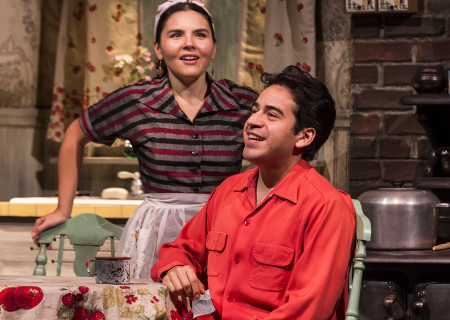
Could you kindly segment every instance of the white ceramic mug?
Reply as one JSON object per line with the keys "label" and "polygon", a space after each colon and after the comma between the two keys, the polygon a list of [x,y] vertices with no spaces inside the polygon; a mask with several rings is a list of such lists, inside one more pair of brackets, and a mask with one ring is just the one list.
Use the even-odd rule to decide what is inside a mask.
{"label": "white ceramic mug", "polygon": [[[130,261],[131,257],[96,257],[86,262],[86,268],[89,274],[93,275],[96,279],[96,283],[101,284],[130,284]],[[90,262],[95,263],[95,274],[91,272],[88,265]]]}

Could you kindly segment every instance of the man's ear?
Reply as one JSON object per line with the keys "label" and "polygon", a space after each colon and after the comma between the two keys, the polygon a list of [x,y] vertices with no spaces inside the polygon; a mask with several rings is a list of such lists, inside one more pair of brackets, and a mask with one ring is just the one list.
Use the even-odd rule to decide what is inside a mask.
{"label": "man's ear", "polygon": [[163,60],[163,56],[161,51],[160,46],[156,41],[155,39],[153,46],[156,56],[158,59],[159,60]]}
{"label": "man's ear", "polygon": [[310,145],[313,141],[316,135],[316,132],[314,128],[306,128],[302,130],[297,134],[298,138],[296,142],[295,146],[297,149],[301,149]]}

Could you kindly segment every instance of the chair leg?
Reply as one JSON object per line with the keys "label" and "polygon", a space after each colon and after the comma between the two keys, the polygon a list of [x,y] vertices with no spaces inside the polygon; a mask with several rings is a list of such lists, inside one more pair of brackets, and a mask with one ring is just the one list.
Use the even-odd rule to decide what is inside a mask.
{"label": "chair leg", "polygon": [[58,254],[58,258],[56,274],[58,276],[60,276],[61,272],[62,261],[64,248],[64,240],[65,236],[63,235],[61,235],[60,238]]}
{"label": "chair leg", "polygon": [[359,316],[359,307],[360,293],[362,284],[362,280],[363,270],[365,269],[364,262],[366,255],[367,257],[365,242],[358,240],[357,243],[357,249],[355,255],[355,261],[353,267],[353,275],[352,288],[350,293],[346,315],[346,320],[357,320]]}
{"label": "chair leg", "polygon": [[46,244],[41,244],[40,247],[39,251],[35,259],[36,265],[35,269],[34,270],[33,275],[38,276],[46,276],[46,271],[45,266],[47,262],[46,248]]}

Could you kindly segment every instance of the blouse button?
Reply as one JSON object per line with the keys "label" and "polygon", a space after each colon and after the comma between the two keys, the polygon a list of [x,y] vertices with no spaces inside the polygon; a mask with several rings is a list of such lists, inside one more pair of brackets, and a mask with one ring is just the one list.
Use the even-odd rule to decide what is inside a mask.
{"label": "blouse button", "polygon": [[193,155],[197,155],[199,153],[196,151],[191,151],[192,156]]}
{"label": "blouse button", "polygon": [[233,303],[233,298],[232,297],[228,297],[227,300],[227,301],[231,303],[232,301]]}
{"label": "blouse button", "polygon": [[195,139],[198,139],[199,137],[200,136],[196,133],[191,136]]}
{"label": "blouse button", "polygon": [[240,262],[241,261],[237,258],[235,258],[235,264],[239,264]]}
{"label": "blouse button", "polygon": [[192,189],[194,193],[199,193],[200,189],[196,187],[197,188],[194,188]]}
{"label": "blouse button", "polygon": [[250,222],[249,220],[245,220],[244,223],[245,226],[247,226],[251,223]]}
{"label": "blouse button", "polygon": [[194,168],[195,169],[190,169],[190,172],[193,174],[197,174],[198,172],[198,170]]}

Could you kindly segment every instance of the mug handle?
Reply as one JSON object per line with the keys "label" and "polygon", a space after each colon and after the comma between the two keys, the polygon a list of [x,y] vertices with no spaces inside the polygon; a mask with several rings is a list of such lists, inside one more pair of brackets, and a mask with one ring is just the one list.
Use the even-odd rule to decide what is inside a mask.
{"label": "mug handle", "polygon": [[90,275],[95,276],[95,274],[91,273],[90,268],[89,270],[88,264],[91,262],[95,263],[95,259],[90,259],[92,260],[88,260],[86,263],[86,267],[87,271]]}

